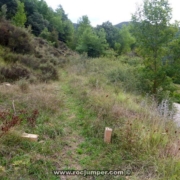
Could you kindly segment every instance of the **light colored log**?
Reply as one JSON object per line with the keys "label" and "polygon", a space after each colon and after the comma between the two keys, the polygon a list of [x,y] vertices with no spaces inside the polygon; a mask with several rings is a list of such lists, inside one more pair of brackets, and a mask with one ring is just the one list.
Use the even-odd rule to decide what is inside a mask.
{"label": "light colored log", "polygon": [[106,143],[110,143],[111,141],[112,129],[108,127],[105,128],[104,137],[104,142]]}
{"label": "light colored log", "polygon": [[6,83],[5,86],[10,87],[12,85],[10,83]]}
{"label": "light colored log", "polygon": [[37,141],[38,140],[38,136],[40,135],[34,134],[23,133],[21,137],[28,139],[31,141]]}

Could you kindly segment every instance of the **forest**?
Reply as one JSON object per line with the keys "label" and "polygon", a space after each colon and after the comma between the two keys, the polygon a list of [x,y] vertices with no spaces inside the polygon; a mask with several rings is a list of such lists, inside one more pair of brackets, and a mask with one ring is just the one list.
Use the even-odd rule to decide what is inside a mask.
{"label": "forest", "polygon": [[[180,36],[178,23],[170,24],[171,10],[168,6],[168,2],[164,1],[160,2],[159,7],[153,9],[153,7],[146,5],[147,12],[143,12],[143,8],[138,10],[144,13],[144,18],[149,18],[145,22],[144,19],[136,14],[132,17],[132,22],[127,22],[123,25],[115,26],[109,21],[102,23],[102,25],[97,25],[97,27],[92,27],[91,23],[86,15],[79,18],[77,24],[73,24],[69,19],[62,6],[60,4],[55,11],[50,7],[47,4],[44,0],[11,0],[7,2],[3,0],[0,2],[1,12],[1,19],[6,19],[16,26],[23,28],[29,29],[36,37],[40,37],[48,41],[48,43],[57,48],[60,46],[60,43],[65,43],[71,50],[76,51],[81,54],[87,54],[87,56],[92,58],[99,57],[117,57],[128,53],[137,56],[144,58],[143,65],[145,67],[140,67],[138,70],[139,77],[138,81],[140,82],[139,91],[154,94],[158,96],[158,93],[170,96],[175,96],[177,100],[179,95],[172,93],[175,91],[175,87],[173,87],[173,83],[180,84],[179,59],[179,50]],[[1,45],[14,46],[6,43],[7,39],[2,39],[8,36],[5,31],[6,29],[1,24]],[[165,12],[162,7],[167,8]],[[158,98],[162,100],[163,96]],[[24,41],[24,45],[28,45]],[[13,50],[19,51],[16,48]],[[141,84],[143,84],[143,89],[141,85]]]}
{"label": "forest", "polygon": [[[77,23],[72,23],[61,4],[55,10],[48,6],[45,0],[0,0],[0,179],[68,179],[128,179],[137,180],[141,179],[148,180],[178,180],[180,173],[179,169],[180,163],[179,159],[180,155],[180,129],[174,121],[174,117],[177,113],[173,103],[180,103],[180,26],[178,21],[171,23],[172,11],[168,0],[144,0],[142,5],[138,7],[129,22],[124,22],[114,25],[109,21],[104,22],[100,25],[93,27],[87,15],[80,16]],[[56,175],[52,173],[56,170],[83,170],[81,169],[95,170],[120,169],[126,172],[122,177],[111,176],[77,177]],[[103,142],[104,130],[107,126],[113,129],[112,136],[110,144]],[[23,132],[38,135],[38,141],[33,141],[22,138]]]}

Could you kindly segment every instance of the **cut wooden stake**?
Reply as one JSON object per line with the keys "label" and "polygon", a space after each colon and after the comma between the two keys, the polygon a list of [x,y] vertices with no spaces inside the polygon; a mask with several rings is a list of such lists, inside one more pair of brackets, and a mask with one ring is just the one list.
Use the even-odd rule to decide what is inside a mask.
{"label": "cut wooden stake", "polygon": [[5,86],[10,87],[11,85],[12,84],[6,83]]}
{"label": "cut wooden stake", "polygon": [[112,129],[107,127],[105,128],[104,137],[104,142],[106,143],[110,143],[111,141]]}
{"label": "cut wooden stake", "polygon": [[34,134],[23,133],[21,137],[29,139],[31,141],[37,141],[38,140],[38,136],[40,135]]}
{"label": "cut wooden stake", "polygon": [[14,110],[14,115],[16,115],[16,111],[15,107],[14,100],[12,102],[13,112]]}

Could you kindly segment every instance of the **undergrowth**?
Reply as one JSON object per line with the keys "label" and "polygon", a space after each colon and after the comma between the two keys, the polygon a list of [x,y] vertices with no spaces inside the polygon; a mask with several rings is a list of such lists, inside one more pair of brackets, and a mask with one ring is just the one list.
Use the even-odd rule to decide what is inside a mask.
{"label": "undergrowth", "polygon": [[[125,67],[134,69],[137,65],[136,60],[141,61],[141,59],[128,59],[131,57],[120,57],[116,59],[100,58],[96,59],[74,56],[66,60],[70,62],[65,64],[63,69],[59,69],[60,81],[55,83],[34,84],[26,83],[24,78],[8,86],[6,83],[0,85],[0,109],[2,113],[8,112],[4,116],[11,122],[14,116],[14,112],[23,121],[10,129],[0,139],[0,179],[63,179],[64,177],[54,176],[52,170],[80,170],[84,169],[91,170],[127,170],[132,172],[131,176],[127,176],[117,177],[113,176],[83,177],[67,177],[67,179],[90,179],[94,178],[98,180],[107,179],[158,180],[176,180],[180,175],[179,169],[180,163],[180,139],[179,141],[180,130],[172,121],[173,112],[170,111],[165,100],[159,107],[151,96],[141,97],[133,78],[132,82],[135,86],[128,90],[126,83],[130,84],[131,79],[127,81],[128,77],[128,71]],[[32,142],[21,138],[22,132],[38,134],[40,139],[36,142]],[[113,129],[111,144],[106,144],[103,140],[105,126]],[[116,69],[123,74],[125,78],[114,81],[112,72]],[[34,118],[35,110],[39,115]],[[14,102],[15,112],[13,109],[12,102]],[[25,120],[29,119],[29,123]]]}
{"label": "undergrowth", "polygon": [[[81,109],[81,113],[85,114],[80,121],[83,128],[83,136],[87,137],[87,140],[81,151],[87,151],[87,146],[91,147],[96,151],[89,155],[96,157],[87,161],[86,164],[88,168],[107,169],[113,167],[113,169],[130,167],[134,173],[134,177],[142,179],[172,179],[179,175],[178,169],[180,150],[179,137],[180,131],[172,121],[173,115],[167,104],[163,103],[158,106],[154,100],[149,97],[146,99],[142,97],[135,90],[135,94],[132,93],[134,87],[128,90],[126,85],[123,89],[124,83],[134,85],[134,78],[131,79],[131,73],[128,75],[129,71],[126,72],[122,63],[122,59],[110,60],[105,58],[93,59],[72,59],[70,68],[67,68],[68,75],[71,77],[68,83],[71,89],[70,93],[76,98],[83,107]],[[118,86],[113,82],[108,80],[109,72],[113,72],[117,68],[124,73],[124,77],[129,80],[120,79]],[[108,146],[102,143],[105,127],[109,127],[113,129],[112,144]],[[103,163],[107,156],[111,156],[109,160],[115,156],[114,162]],[[167,172],[169,165],[170,164],[177,166],[173,171],[172,169]],[[101,150],[101,146],[108,149],[108,153],[104,155],[105,150]],[[98,146],[98,150],[93,146],[92,141]],[[96,161],[99,156],[101,160]],[[95,152],[98,151],[98,156]],[[121,79],[123,76],[119,75]],[[113,74],[110,75],[114,78]]]}
{"label": "undergrowth", "polygon": [[73,54],[66,46],[59,42],[61,45],[58,49],[52,46],[45,40],[39,37],[35,37],[30,33],[28,29],[17,27],[12,24],[8,21],[4,20],[0,20],[0,57],[1,55],[0,62],[0,82],[13,82],[19,80],[23,78],[32,82],[47,82],[53,80],[59,80],[58,68],[63,67],[66,61],[65,55]]}

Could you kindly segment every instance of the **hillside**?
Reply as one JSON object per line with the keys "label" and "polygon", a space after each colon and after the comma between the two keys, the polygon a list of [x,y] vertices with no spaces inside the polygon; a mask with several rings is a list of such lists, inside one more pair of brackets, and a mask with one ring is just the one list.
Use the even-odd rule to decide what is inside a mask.
{"label": "hillside", "polygon": [[[47,6],[44,0],[15,0],[5,1],[0,1],[1,8],[0,15],[0,179],[5,180],[86,180],[115,180],[178,180],[180,176],[180,127],[174,122],[179,116],[173,106],[173,101],[180,102],[180,96],[179,49],[180,39],[175,39],[177,28],[156,23],[152,24],[147,22],[141,24],[136,22],[133,31],[137,36],[131,33],[132,29],[127,26],[121,27],[130,22],[123,22],[114,26],[108,21],[93,29],[87,16],[82,16],[75,30],[63,8],[59,6],[55,11]],[[113,129],[108,144],[105,140],[105,128]],[[163,3],[154,10],[161,10],[163,15],[166,9]],[[172,56],[164,56],[171,52]],[[148,33],[151,38],[146,38]],[[156,35],[157,29],[160,35]],[[164,17],[162,23],[166,22]]]}
{"label": "hillside", "polygon": [[[70,176],[60,174],[57,170],[124,170],[124,176],[94,176],[98,180],[106,178],[111,179],[145,179],[157,180],[155,179],[169,180],[175,175],[179,176],[179,129],[173,124],[172,117],[166,116],[160,116],[160,113],[164,114],[168,109],[162,109],[159,113],[155,103],[149,99],[136,94],[130,93],[129,88],[133,88],[135,80],[133,70],[139,63],[142,59],[137,57],[123,56],[116,59],[106,58],[101,58],[93,59],[73,54],[75,55],[66,57],[63,66],[58,67],[59,80],[47,83],[40,82],[35,84],[21,79],[14,81],[9,85],[3,82],[0,86],[0,118],[1,122],[0,143],[0,178],[3,179],[64,179],[92,179],[93,176]],[[112,142],[109,144],[104,143],[103,139],[105,126],[113,129]],[[39,135],[38,141],[31,141],[21,137],[24,132]],[[51,48],[45,43],[41,44],[41,49]],[[161,106],[165,107],[166,103]]]}
{"label": "hillside", "polygon": [[[0,24],[0,45],[1,65],[0,70],[1,74],[0,79],[1,82],[7,81],[9,82],[23,78],[30,81],[45,81],[54,80],[58,79],[58,74],[57,67],[63,66],[66,60],[66,56],[76,54],[68,48],[63,42],[58,41],[58,48],[54,48],[50,43],[43,39],[38,37],[35,37],[31,34],[25,29],[19,28],[13,25],[7,21],[2,21]],[[21,36],[21,38],[18,37]]]}
{"label": "hillside", "polygon": [[115,25],[114,26],[118,28],[122,28],[124,24],[126,26],[130,24],[130,21],[126,21],[128,22],[122,22]]}

